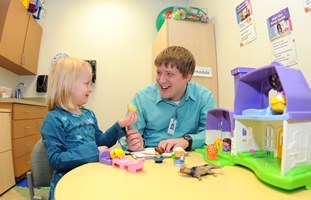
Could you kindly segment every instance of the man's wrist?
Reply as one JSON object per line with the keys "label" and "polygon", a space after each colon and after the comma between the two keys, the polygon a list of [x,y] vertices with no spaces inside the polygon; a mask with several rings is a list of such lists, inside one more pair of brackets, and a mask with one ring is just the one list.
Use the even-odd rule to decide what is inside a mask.
{"label": "man's wrist", "polygon": [[186,135],[182,138],[185,139],[187,142],[188,140],[188,147],[184,150],[188,151],[191,151],[192,149],[192,140],[191,136],[187,135]]}

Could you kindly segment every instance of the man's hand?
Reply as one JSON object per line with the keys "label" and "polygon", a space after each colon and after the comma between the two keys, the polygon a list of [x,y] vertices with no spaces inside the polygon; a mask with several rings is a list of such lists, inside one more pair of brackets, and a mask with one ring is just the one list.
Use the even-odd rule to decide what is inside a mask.
{"label": "man's hand", "polygon": [[134,151],[142,151],[144,148],[144,142],[142,136],[138,131],[139,130],[133,129],[129,126],[127,130],[126,140],[125,140],[128,146],[129,150]]}
{"label": "man's hand", "polygon": [[186,149],[188,147],[189,143],[188,141],[183,138],[180,138],[176,139],[170,139],[161,141],[158,146],[163,148],[167,152],[171,152],[175,149],[173,148],[179,147],[177,146],[184,148],[182,149]]}

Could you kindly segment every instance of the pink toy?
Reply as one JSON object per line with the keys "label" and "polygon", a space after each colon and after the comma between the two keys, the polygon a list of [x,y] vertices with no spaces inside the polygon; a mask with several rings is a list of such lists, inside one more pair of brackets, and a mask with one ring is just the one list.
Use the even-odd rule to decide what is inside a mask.
{"label": "pink toy", "polygon": [[112,160],[112,165],[120,168],[121,169],[125,169],[129,172],[134,173],[144,170],[143,169],[144,160],[146,159],[142,158],[138,159],[137,162],[133,162],[133,161],[126,158],[116,158]]}
{"label": "pink toy", "polygon": [[133,162],[127,158],[116,158],[112,160],[112,166],[119,167],[121,169],[125,169],[125,166],[130,163]]}
{"label": "pink toy", "polygon": [[134,162],[127,164],[125,168],[126,168],[128,172],[133,173],[135,173],[143,170],[143,167],[145,159],[144,158],[140,158],[136,161],[138,162]]}

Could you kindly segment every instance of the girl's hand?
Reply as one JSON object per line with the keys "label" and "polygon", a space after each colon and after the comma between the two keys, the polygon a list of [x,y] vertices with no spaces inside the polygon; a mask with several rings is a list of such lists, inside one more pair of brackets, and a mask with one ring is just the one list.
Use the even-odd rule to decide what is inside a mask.
{"label": "girl's hand", "polygon": [[124,128],[129,126],[133,124],[137,121],[138,116],[136,112],[130,112],[127,114],[128,115],[124,117],[119,120],[118,123],[121,128]]}
{"label": "girl's hand", "polygon": [[99,146],[98,149],[100,152],[106,151],[110,149],[106,146]]}

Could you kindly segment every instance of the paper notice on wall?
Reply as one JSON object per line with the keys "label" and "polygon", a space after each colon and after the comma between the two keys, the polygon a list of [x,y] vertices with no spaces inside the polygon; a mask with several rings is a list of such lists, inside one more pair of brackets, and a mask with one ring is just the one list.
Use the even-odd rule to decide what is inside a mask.
{"label": "paper notice on wall", "polygon": [[273,61],[277,61],[281,63],[285,66],[290,66],[297,63],[296,49],[295,45],[295,41],[293,37],[293,35],[288,35],[280,39],[279,39],[272,41],[273,51]]}
{"label": "paper notice on wall", "polygon": [[212,77],[212,68],[210,67],[206,67],[196,66],[195,71],[193,75],[193,76],[208,77]]}
{"label": "paper notice on wall", "polygon": [[295,39],[293,33],[293,29],[291,20],[288,8],[286,8],[273,15],[267,19],[267,24],[269,33],[270,41],[271,41],[273,50],[272,49],[273,55],[273,61],[277,61],[281,63],[285,66],[290,66],[297,63],[296,49],[295,44]]}
{"label": "paper notice on wall", "polygon": [[249,43],[255,39],[257,38],[256,33],[254,21],[254,17],[253,15],[252,8],[250,0],[246,0],[244,1],[236,7],[236,11],[237,21],[238,24],[240,29],[240,46],[243,46]]}
{"label": "paper notice on wall", "polygon": [[311,13],[311,0],[303,0],[304,5],[304,9],[306,13]]}

